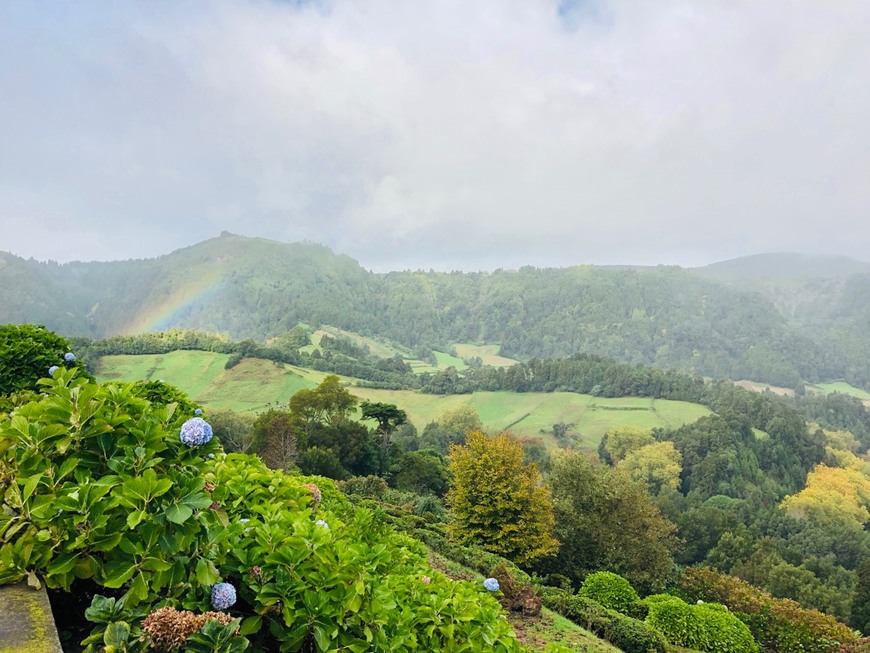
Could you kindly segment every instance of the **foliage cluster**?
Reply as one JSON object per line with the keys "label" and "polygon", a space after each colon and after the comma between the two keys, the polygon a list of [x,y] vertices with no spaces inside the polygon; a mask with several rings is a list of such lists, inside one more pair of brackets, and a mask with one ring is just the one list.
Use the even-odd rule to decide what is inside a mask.
{"label": "foliage cluster", "polygon": [[[86,579],[122,599],[124,628],[112,622],[98,625],[102,640],[130,637],[141,627],[141,613],[169,605],[199,612],[208,610],[209,590],[217,581],[231,582],[238,590],[238,601],[230,613],[242,618],[241,631],[258,651],[280,645],[283,650],[403,651],[418,650],[518,651],[518,646],[496,600],[477,587],[445,578],[429,569],[421,544],[389,530],[372,511],[353,508],[328,482],[321,480],[322,501],[318,506],[304,479],[269,470],[254,458],[238,454],[224,455],[216,439],[193,449],[181,443],[176,432],[184,417],[173,405],[160,406],[136,396],[130,385],[88,383],[66,370],[44,383],[45,396],[19,409],[0,425],[0,487],[5,508],[0,513],[0,582],[13,582],[21,577],[42,578],[47,585],[77,591]],[[135,650],[132,639],[115,650]]]}
{"label": "foliage cluster", "polygon": [[855,634],[833,618],[814,610],[805,609],[790,599],[777,599],[741,580],[707,568],[689,567],[684,570],[679,580],[679,588],[689,600],[701,600],[721,603],[743,618],[756,641],[768,651],[800,650],[810,653],[831,653],[856,641]]}
{"label": "foliage cluster", "polygon": [[691,606],[678,597],[665,594],[646,597],[644,601],[648,608],[648,615],[644,621],[663,634],[670,643],[701,651],[709,651],[713,653],[757,653],[759,649],[748,627],[724,606],[716,603],[701,603]]}
{"label": "foliage cluster", "polygon": [[556,519],[556,537],[563,543],[555,556],[536,565],[538,572],[564,574],[578,585],[587,575],[600,570],[609,570],[625,577],[635,586],[646,592],[662,589],[673,566],[673,552],[677,543],[674,536],[675,526],[663,516],[648,494],[644,486],[632,480],[619,470],[613,470],[578,452],[566,451],[553,456],[548,479],[552,489]]}
{"label": "foliage cluster", "polygon": [[452,480],[447,497],[454,519],[449,528],[450,535],[460,543],[473,543],[516,562],[523,563],[545,556],[557,550],[559,544],[553,535],[555,521],[549,488],[543,484],[536,465],[523,463],[524,454],[521,445],[507,433],[491,437],[481,432],[471,432],[467,436],[465,445],[452,445],[449,457]]}
{"label": "foliage cluster", "polygon": [[70,342],[40,325],[25,324],[21,325],[8,324],[0,326],[0,397],[17,392],[36,390],[38,379],[50,377],[49,370],[53,367],[82,370],[82,374],[86,375],[80,357],[74,357],[70,360],[68,354],[72,353]]}
{"label": "foliage cluster", "polygon": [[580,596],[593,600],[605,607],[627,615],[640,600],[638,594],[626,579],[612,572],[603,571],[590,574],[585,578],[579,592]]}
{"label": "foliage cluster", "polygon": [[666,649],[666,640],[661,634],[642,621],[607,608],[588,598],[576,595],[567,590],[549,587],[541,589],[541,594],[546,606],[612,643],[626,653],[664,653]]}

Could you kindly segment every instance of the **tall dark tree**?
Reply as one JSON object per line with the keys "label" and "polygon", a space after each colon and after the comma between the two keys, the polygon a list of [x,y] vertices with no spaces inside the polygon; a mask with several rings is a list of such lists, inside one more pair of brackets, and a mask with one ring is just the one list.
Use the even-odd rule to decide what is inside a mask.
{"label": "tall dark tree", "polygon": [[396,405],[387,403],[363,401],[360,406],[363,419],[376,421],[378,425],[378,432],[381,438],[380,474],[384,475],[388,469],[389,463],[390,435],[395,431],[397,427],[407,422],[407,415],[404,410],[399,409]]}

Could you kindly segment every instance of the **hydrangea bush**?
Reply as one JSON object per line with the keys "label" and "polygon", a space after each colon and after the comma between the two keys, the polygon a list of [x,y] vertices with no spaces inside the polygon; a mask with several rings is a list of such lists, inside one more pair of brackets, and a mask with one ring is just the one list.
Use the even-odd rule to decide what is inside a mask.
{"label": "hydrangea bush", "polygon": [[[190,641],[211,651],[209,642],[250,640],[251,650],[314,651],[470,651],[518,652],[520,648],[495,598],[478,584],[454,581],[429,568],[422,544],[389,529],[376,511],[353,507],[327,479],[308,479],[268,469],[256,457],[223,453],[217,438],[210,438],[204,421],[174,404],[151,404],[134,384],[97,384],[75,376],[74,370],[64,370],[41,382],[44,395],[16,409],[0,426],[0,585],[26,578],[72,592],[82,591],[82,579],[97,584],[120,600],[98,618],[88,651],[102,650],[110,639],[117,650],[144,650],[139,640],[145,615],[166,606],[202,614],[215,607],[240,620],[239,635],[231,628],[193,636]],[[305,483],[316,481],[321,505]]]}
{"label": "hydrangea bush", "polygon": [[90,377],[74,356],[72,360],[65,360],[65,352],[71,355],[69,342],[64,338],[48,330],[43,326],[26,324],[22,325],[9,324],[0,326],[0,396],[18,392],[36,390],[39,379],[53,374],[48,370],[53,367],[77,369],[79,376]]}

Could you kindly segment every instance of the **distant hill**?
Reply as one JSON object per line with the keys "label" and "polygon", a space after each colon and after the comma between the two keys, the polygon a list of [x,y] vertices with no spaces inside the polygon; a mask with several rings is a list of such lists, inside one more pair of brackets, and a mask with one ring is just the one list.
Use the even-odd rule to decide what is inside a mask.
{"label": "distant hill", "polygon": [[856,260],[845,256],[811,256],[794,253],[765,253],[732,259],[693,269],[693,271],[708,278],[724,281],[746,280],[825,279],[846,277],[855,274],[870,273],[870,263]]}
{"label": "distant hill", "polygon": [[[364,270],[357,262],[314,243],[290,244],[226,234],[154,259],[101,263],[42,263],[0,253],[0,322],[37,322],[68,335],[97,337],[178,327],[226,333],[235,338],[265,339],[290,330],[301,321],[315,327],[326,324],[367,336],[387,339],[410,349],[446,351],[452,343],[499,344],[502,356],[518,359],[559,356],[585,351],[632,363],[672,367],[706,376],[750,379],[780,386],[842,379],[862,388],[870,387],[870,354],[870,329],[861,327],[870,323],[870,273],[842,277],[756,281],[745,273],[738,283],[711,278],[710,272],[677,268],[606,268],[587,266],[478,273],[396,272],[377,274]],[[772,267],[755,261],[756,269]]]}

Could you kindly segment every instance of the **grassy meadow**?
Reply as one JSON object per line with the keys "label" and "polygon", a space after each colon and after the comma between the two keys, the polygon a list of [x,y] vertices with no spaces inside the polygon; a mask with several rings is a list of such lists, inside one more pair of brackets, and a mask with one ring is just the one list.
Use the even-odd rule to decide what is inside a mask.
{"label": "grassy meadow", "polygon": [[870,399],[870,392],[855,387],[843,381],[835,381],[837,382],[821,383],[812,386],[808,386],[808,390],[818,390],[827,394],[836,392],[853,396],[858,398],[867,403]]}
{"label": "grassy meadow", "polygon": [[509,367],[519,361],[499,355],[500,345],[494,344],[479,345],[458,343],[454,345],[454,349],[460,357],[464,359],[478,357],[482,360],[483,364],[496,367]]}
{"label": "grassy meadow", "polygon": [[[408,390],[398,391],[351,387],[352,394],[369,401],[394,403],[407,412],[411,422],[420,429],[447,411],[469,404],[477,410],[488,430],[509,430],[520,436],[541,436],[549,446],[556,446],[553,438],[542,433],[558,423],[573,424],[568,433],[577,447],[594,449],[606,431],[614,426],[631,425],[645,428],[677,426],[694,421],[710,412],[706,407],[685,402],[629,397],[611,399],[565,392],[553,393],[480,392],[463,395],[430,395]],[[315,386],[328,374],[260,359],[245,359],[230,370],[223,369],[229,355],[196,351],[177,351],[166,354],[105,356],[100,360],[95,374],[102,380],[161,379],[182,389],[203,406],[255,412],[286,402],[298,390]],[[351,385],[353,379],[343,378]]]}

